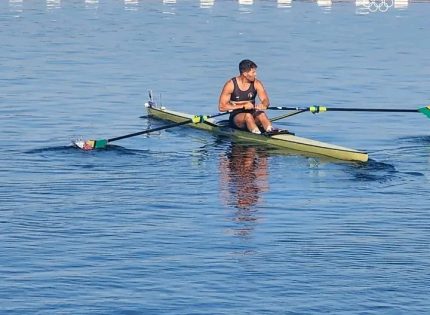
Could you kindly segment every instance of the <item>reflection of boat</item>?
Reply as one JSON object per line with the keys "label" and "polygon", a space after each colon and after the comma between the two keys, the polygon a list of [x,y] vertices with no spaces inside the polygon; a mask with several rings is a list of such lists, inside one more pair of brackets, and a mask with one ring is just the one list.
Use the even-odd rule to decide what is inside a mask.
{"label": "reflection of boat", "polygon": [[[188,126],[207,131],[220,135],[227,136],[233,138],[280,148],[284,148],[293,150],[300,154],[315,156],[323,156],[341,160],[366,162],[368,159],[368,153],[353,149],[296,136],[291,134],[259,135],[229,127],[225,122],[211,118],[199,123],[190,123]],[[156,107],[151,101],[147,107],[149,116],[156,118],[173,122],[182,122],[192,118],[192,115]]]}

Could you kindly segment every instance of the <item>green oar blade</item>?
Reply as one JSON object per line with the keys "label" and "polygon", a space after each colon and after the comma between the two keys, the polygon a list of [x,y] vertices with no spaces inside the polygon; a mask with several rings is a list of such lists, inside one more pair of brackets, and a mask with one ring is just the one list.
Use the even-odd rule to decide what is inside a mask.
{"label": "green oar blade", "polygon": [[95,149],[99,149],[106,148],[107,144],[108,144],[108,140],[104,139],[99,139],[101,140],[81,140],[73,141],[73,145],[83,150],[88,151]]}
{"label": "green oar blade", "polygon": [[104,139],[99,139],[101,140],[96,140],[94,146],[95,149],[105,148],[107,146],[108,142],[108,140]]}
{"label": "green oar blade", "polygon": [[430,104],[429,106],[418,109],[418,111],[425,115],[429,118],[430,118]]}

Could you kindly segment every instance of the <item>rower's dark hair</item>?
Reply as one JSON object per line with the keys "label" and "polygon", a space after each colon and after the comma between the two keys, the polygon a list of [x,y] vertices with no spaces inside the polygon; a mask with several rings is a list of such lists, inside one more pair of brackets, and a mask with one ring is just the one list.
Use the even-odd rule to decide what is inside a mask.
{"label": "rower's dark hair", "polygon": [[256,63],[255,63],[252,61],[247,59],[243,59],[239,64],[239,71],[241,75],[243,72],[247,72],[251,70],[252,69],[256,69],[257,67]]}

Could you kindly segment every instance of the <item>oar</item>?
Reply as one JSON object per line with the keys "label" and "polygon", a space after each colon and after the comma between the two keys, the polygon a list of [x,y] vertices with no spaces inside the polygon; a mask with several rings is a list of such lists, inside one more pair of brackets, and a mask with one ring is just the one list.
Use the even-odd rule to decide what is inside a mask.
{"label": "oar", "polygon": [[378,108],[334,108],[322,106],[313,106],[301,108],[299,107],[269,107],[266,109],[273,110],[291,110],[298,111],[297,113],[308,111],[312,113],[317,113],[329,111],[341,111],[345,112],[349,111],[353,112],[384,112],[403,113],[407,112],[414,113],[419,112],[425,115],[430,118],[430,105],[428,106],[417,109],[400,109]]}
{"label": "oar", "polygon": [[191,118],[181,122],[167,125],[132,133],[117,137],[107,139],[91,140],[80,140],[72,141],[73,145],[83,150],[89,150],[105,148],[109,143],[123,139],[154,132],[172,128],[191,123],[202,123],[208,119],[224,115],[231,112],[225,112],[219,113],[207,116],[199,115],[194,116]]}
{"label": "oar", "polygon": [[274,122],[275,121],[279,120],[296,115],[305,112],[309,110],[307,109],[297,109],[299,110],[294,110],[294,112],[289,113],[281,115],[271,118],[270,117],[270,121]]}

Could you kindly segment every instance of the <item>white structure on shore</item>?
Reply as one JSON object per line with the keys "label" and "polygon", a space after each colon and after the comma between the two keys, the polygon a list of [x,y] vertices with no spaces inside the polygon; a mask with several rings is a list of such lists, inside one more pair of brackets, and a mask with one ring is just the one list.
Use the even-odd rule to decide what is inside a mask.
{"label": "white structure on shore", "polygon": [[[314,3],[323,8],[329,9],[337,4],[346,4],[350,3],[356,7],[360,12],[385,12],[391,9],[404,9],[408,8],[409,4],[416,0],[311,0],[310,2]],[[27,3],[31,3],[33,0],[8,0],[10,10],[16,12],[20,12],[25,9]],[[301,1],[301,0],[271,0],[264,3],[272,3],[278,8],[293,8],[295,4]],[[146,3],[144,0],[118,0],[123,2],[125,8],[129,9],[137,10]],[[194,0],[200,2],[200,8],[210,8],[214,6],[222,6],[223,2],[220,0]],[[58,9],[67,1],[62,0],[45,0],[47,9]],[[87,8],[97,8],[104,3],[103,1],[97,0],[81,0]],[[188,0],[158,0],[163,3],[168,4],[185,3],[189,3]],[[248,6],[256,4],[255,0],[236,0],[238,4]],[[309,0],[303,0],[304,1],[309,2]]]}

